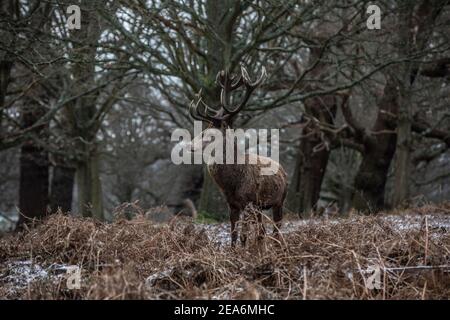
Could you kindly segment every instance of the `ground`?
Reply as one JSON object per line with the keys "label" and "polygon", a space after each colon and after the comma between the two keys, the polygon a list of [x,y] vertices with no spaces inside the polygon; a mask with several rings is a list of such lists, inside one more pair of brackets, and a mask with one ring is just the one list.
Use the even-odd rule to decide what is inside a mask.
{"label": "ground", "polygon": [[[246,247],[229,248],[228,224],[206,224],[196,223],[186,218],[177,218],[166,224],[156,224],[139,215],[130,221],[120,217],[116,222],[108,224],[61,214],[52,215],[38,227],[0,238],[0,298],[7,299],[183,299],[439,299],[450,299],[450,204],[438,206],[426,206],[371,216],[355,214],[341,218],[314,218],[302,221],[290,216],[284,223],[280,242],[269,235],[261,241],[255,237],[256,227],[250,227],[250,237]],[[68,289],[68,271],[73,265],[81,269],[80,289]]]}

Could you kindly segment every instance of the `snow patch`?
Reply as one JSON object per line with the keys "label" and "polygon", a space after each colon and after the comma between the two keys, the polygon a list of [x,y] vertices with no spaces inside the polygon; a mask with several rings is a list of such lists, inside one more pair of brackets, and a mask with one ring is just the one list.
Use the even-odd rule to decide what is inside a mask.
{"label": "snow patch", "polygon": [[[395,230],[399,232],[404,232],[414,230],[419,230],[424,227],[424,221],[425,215],[387,215],[385,216],[381,216],[381,219],[387,222]],[[284,222],[281,228],[281,233],[286,234],[298,231],[300,227],[311,225],[322,225],[326,224],[337,225],[343,221],[348,222],[356,221],[359,217],[348,218],[344,220],[337,218],[330,219],[314,218],[308,219],[288,220]],[[230,244],[231,240],[229,223],[219,223],[217,224],[201,224],[197,225],[197,228],[205,230],[209,238],[215,243],[220,246]],[[450,231],[450,216],[430,215],[426,215],[429,230],[439,230],[445,233]],[[266,224],[267,233],[272,233],[272,225]],[[440,236],[435,233],[434,232],[433,237]]]}
{"label": "snow patch", "polygon": [[65,278],[68,270],[74,266],[59,264],[55,263],[45,267],[33,262],[32,260],[19,260],[17,261],[12,261],[7,263],[5,268],[0,272],[0,284],[11,286],[15,290],[26,289],[32,282],[46,280],[57,282]]}

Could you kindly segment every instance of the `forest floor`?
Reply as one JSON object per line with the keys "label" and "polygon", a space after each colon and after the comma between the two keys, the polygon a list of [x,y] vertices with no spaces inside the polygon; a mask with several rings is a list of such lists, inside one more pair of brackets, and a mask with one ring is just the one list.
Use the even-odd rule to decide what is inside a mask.
{"label": "forest floor", "polygon": [[[422,207],[367,216],[354,214],[344,218],[315,218],[303,220],[288,217],[284,223],[280,242],[268,235],[262,241],[250,236],[245,247],[238,246],[232,250],[229,244],[228,224],[198,224],[186,218],[177,218],[166,224],[155,224],[141,215],[131,220],[119,218],[115,223],[102,223],[60,214],[53,215],[35,228],[0,238],[0,299],[260,299],[450,299],[450,203],[439,206],[427,205]],[[74,282],[73,273],[67,272],[76,265],[81,273],[80,289],[69,289]],[[249,235],[255,235],[256,228],[251,225]]]}

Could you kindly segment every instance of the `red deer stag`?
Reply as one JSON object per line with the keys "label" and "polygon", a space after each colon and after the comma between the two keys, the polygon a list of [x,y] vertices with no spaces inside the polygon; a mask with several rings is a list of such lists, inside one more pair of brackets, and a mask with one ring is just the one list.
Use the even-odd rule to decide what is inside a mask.
{"label": "red deer stag", "polygon": [[[208,169],[209,173],[224,195],[229,206],[231,227],[231,246],[235,246],[238,235],[236,224],[245,208],[250,205],[256,207],[258,212],[257,216],[260,239],[265,233],[262,218],[261,210],[267,210],[272,208],[275,225],[274,234],[277,238],[281,225],[283,204],[287,193],[287,180],[285,171],[279,163],[269,158],[254,154],[244,153],[245,164],[228,164],[208,163]],[[192,102],[190,106],[190,114],[194,119],[208,123],[210,127],[221,131],[222,137],[226,137],[226,130],[231,128],[233,119],[245,106],[256,87],[264,81],[266,74],[264,66],[259,80],[252,82],[245,67],[241,67],[241,74],[232,76],[224,71],[219,72],[215,83],[221,87],[221,99],[218,107],[212,108],[203,102],[200,94],[197,102]],[[211,142],[204,138],[203,133],[191,141],[191,149],[194,153]],[[235,104],[230,102],[230,93],[242,87],[244,91],[241,102]],[[260,170],[265,167],[275,168],[273,175],[262,175]],[[241,243],[245,246],[246,235],[241,231]],[[224,153],[227,149],[226,144],[228,139],[224,139],[222,149]],[[237,142],[232,139],[233,147],[236,151]]]}

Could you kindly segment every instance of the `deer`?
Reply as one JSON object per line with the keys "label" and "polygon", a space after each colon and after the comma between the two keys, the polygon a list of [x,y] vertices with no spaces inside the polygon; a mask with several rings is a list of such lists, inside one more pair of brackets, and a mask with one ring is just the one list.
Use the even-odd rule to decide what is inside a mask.
{"label": "deer", "polygon": [[[283,206],[286,196],[288,183],[285,170],[279,163],[272,159],[251,153],[244,152],[245,164],[223,164],[206,162],[209,174],[224,196],[228,205],[231,229],[231,246],[235,247],[238,236],[236,226],[240,219],[241,215],[248,206],[252,206],[257,209],[258,239],[262,239],[266,233],[262,219],[262,210],[272,209],[272,214],[274,225],[274,237],[278,240],[283,216]],[[203,100],[200,91],[197,96],[197,101],[193,100],[188,108],[192,118],[207,124],[208,128],[190,142],[191,152],[196,152],[199,148],[203,148],[210,143],[210,139],[205,139],[204,134],[209,129],[220,130],[225,137],[226,130],[232,128],[233,120],[244,108],[252,93],[267,77],[266,69],[262,67],[261,76],[255,81],[251,80],[245,67],[241,66],[240,74],[232,75],[223,70],[218,73],[216,79],[216,85],[220,86],[220,104],[213,108],[207,105]],[[230,97],[231,93],[239,89],[244,89],[240,103],[232,103]],[[262,175],[261,170],[270,167],[275,168],[272,175]],[[236,151],[236,141],[223,140],[224,145],[221,150],[227,150],[226,143],[231,143]],[[245,246],[247,235],[241,230],[240,238],[242,246]]]}

